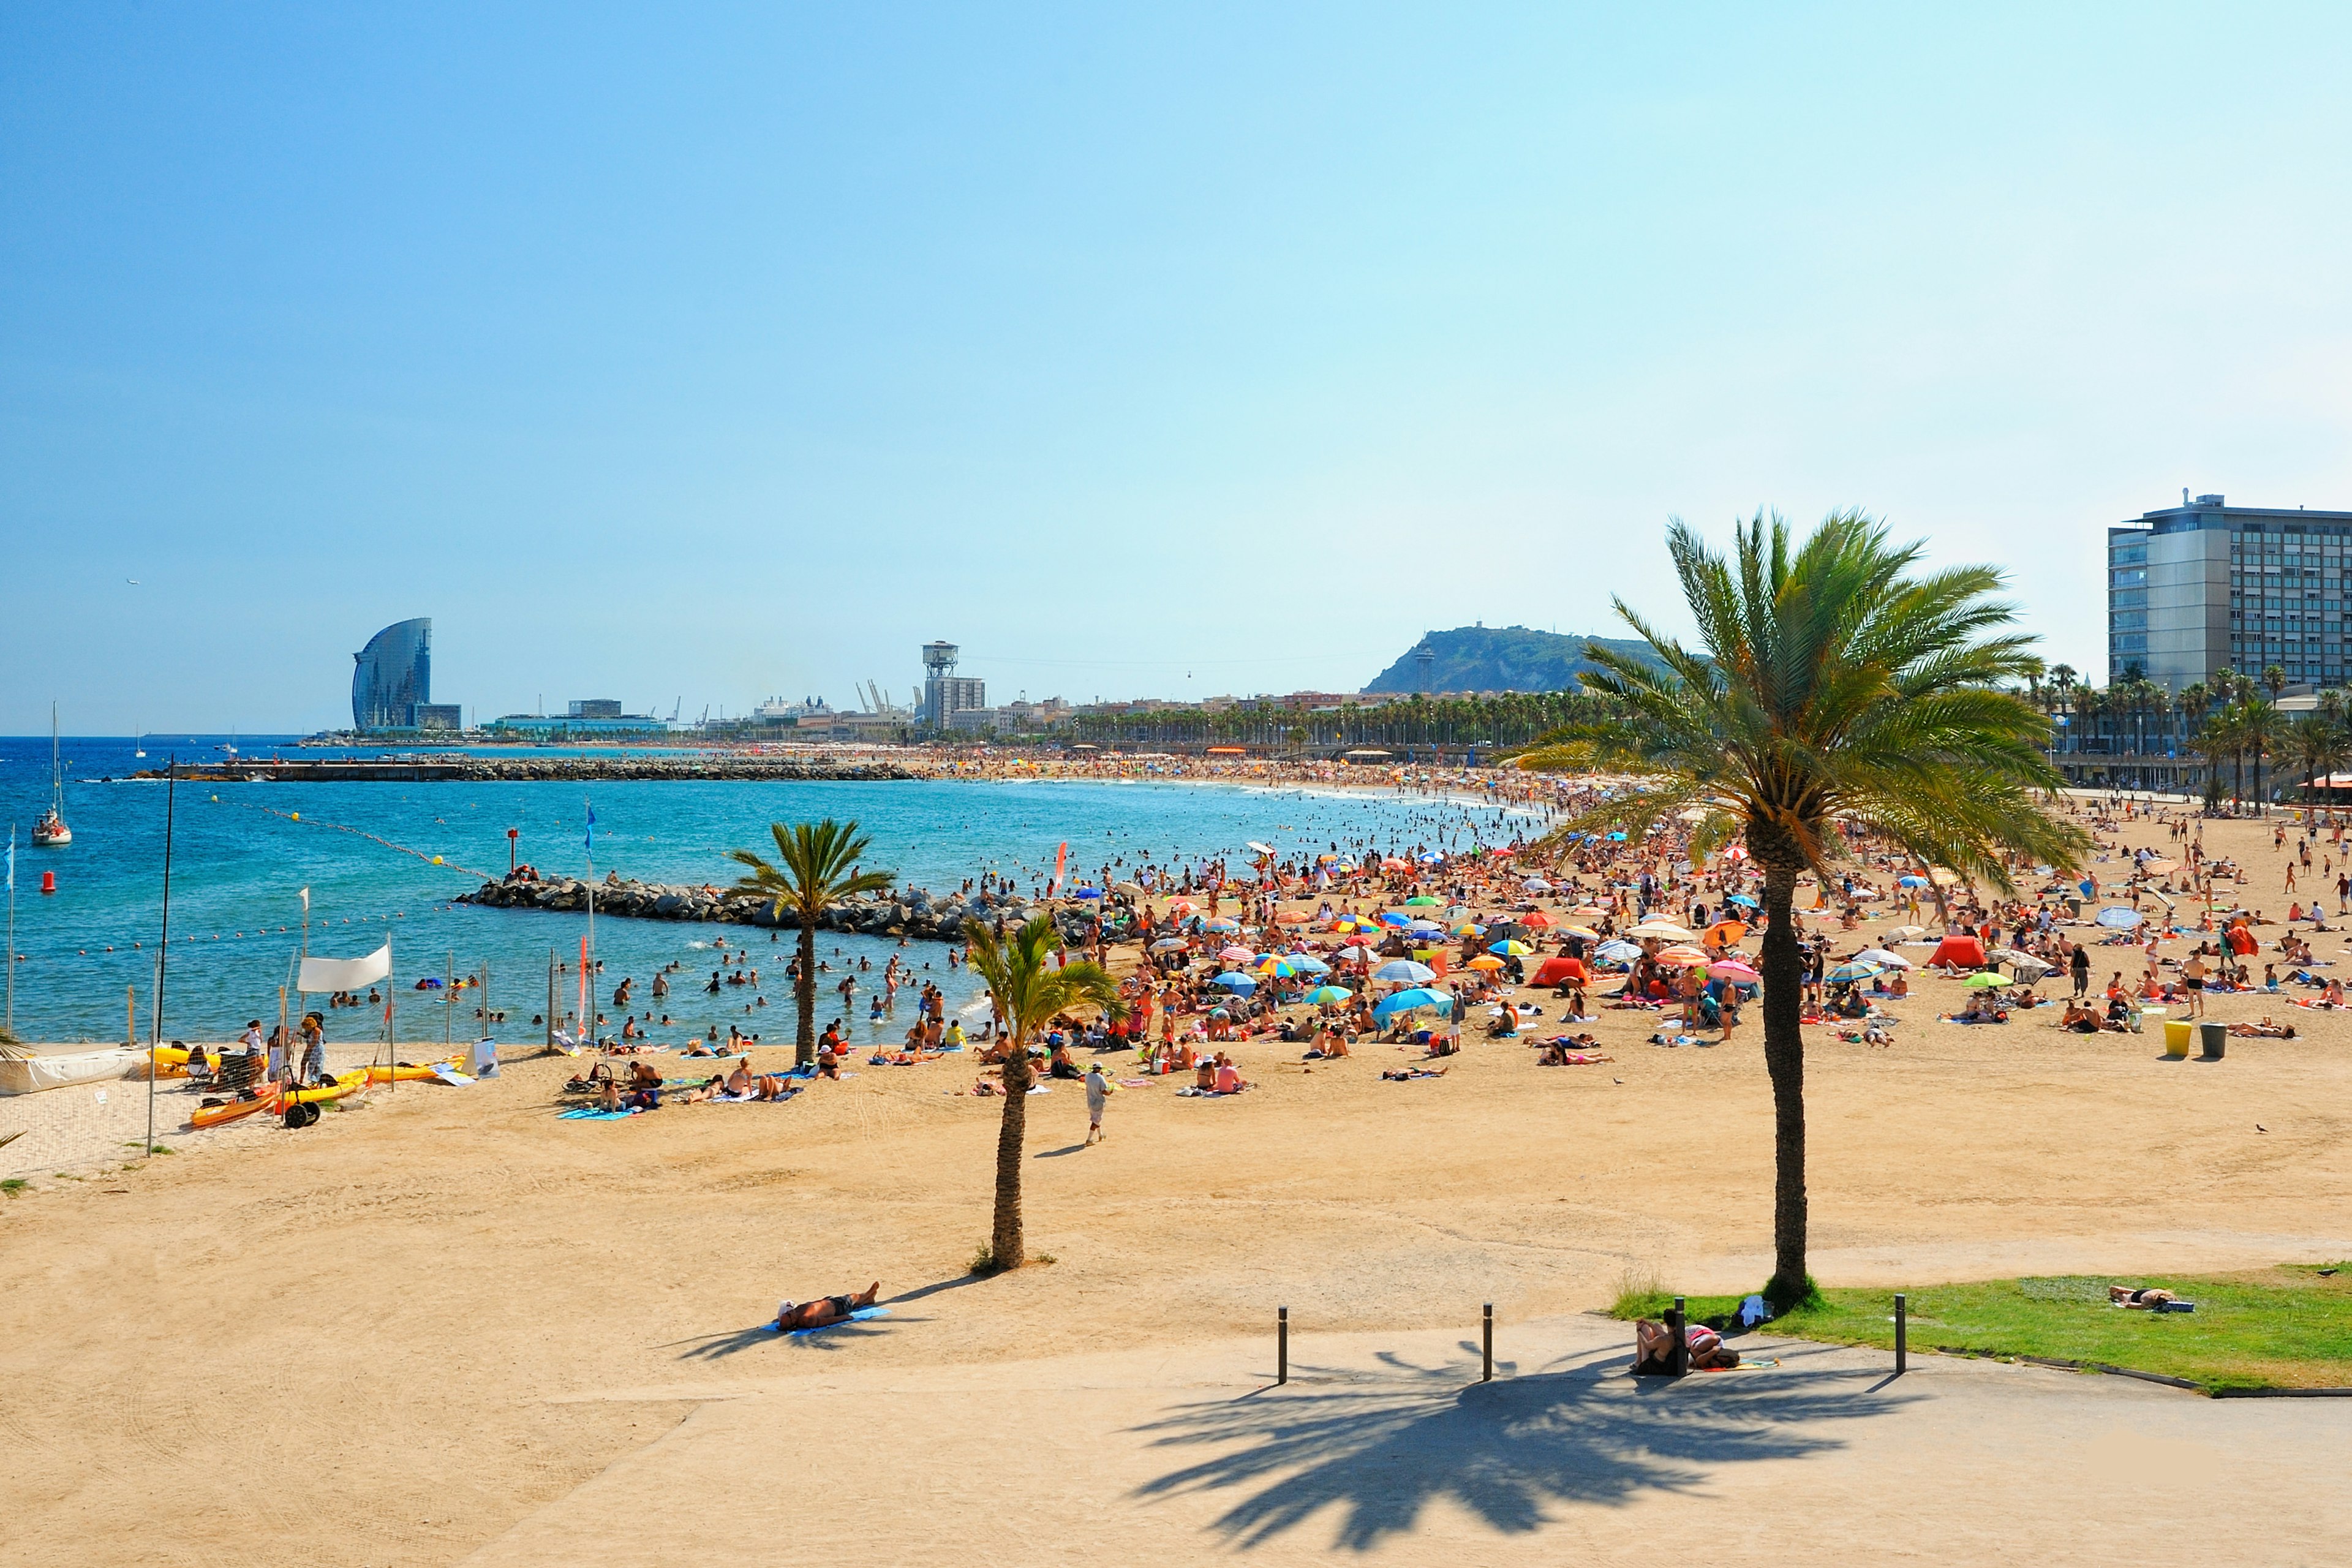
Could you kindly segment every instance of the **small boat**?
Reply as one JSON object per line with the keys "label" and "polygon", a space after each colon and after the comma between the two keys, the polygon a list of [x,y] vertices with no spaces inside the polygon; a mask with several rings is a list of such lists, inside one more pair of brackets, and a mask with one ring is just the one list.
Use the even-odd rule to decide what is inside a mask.
{"label": "small boat", "polygon": [[144,759],[146,754],[143,749],[143,733],[134,733],[134,759]]}
{"label": "small boat", "polygon": [[57,707],[53,701],[52,724],[52,804],[37,820],[32,829],[31,841],[36,847],[56,847],[71,844],[72,834],[62,815],[62,773],[59,760],[59,742]]}

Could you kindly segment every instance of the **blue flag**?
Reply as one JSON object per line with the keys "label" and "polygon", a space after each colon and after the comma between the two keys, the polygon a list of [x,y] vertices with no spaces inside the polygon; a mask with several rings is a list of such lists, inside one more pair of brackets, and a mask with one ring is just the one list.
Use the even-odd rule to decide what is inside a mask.
{"label": "blue flag", "polygon": [[15,830],[12,824],[6,853],[6,863],[5,884],[6,890],[13,893],[15,887],[14,879],[16,854]]}
{"label": "blue flag", "polygon": [[587,808],[586,822],[586,835],[583,842],[586,848],[593,851],[593,833],[596,820],[592,803]]}

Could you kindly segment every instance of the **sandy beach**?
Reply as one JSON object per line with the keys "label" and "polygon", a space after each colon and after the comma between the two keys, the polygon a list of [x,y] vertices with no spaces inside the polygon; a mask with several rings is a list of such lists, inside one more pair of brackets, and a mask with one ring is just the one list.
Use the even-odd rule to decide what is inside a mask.
{"label": "sandy beach", "polygon": [[[681,1105],[615,1123],[556,1120],[568,1058],[518,1060],[475,1087],[383,1089],[302,1133],[243,1123],[140,1163],[43,1176],[0,1205],[6,1439],[20,1497],[4,1532],[11,1560],[55,1563],[654,1561],[698,1542],[708,1561],[753,1560],[777,1535],[714,1529],[734,1488],[784,1489],[815,1542],[904,1561],[947,1561],[972,1544],[990,1489],[941,1480],[939,1510],[877,1513],[876,1477],[834,1487],[835,1466],[929,1467],[979,1478],[1022,1448],[1091,1476],[1085,1495],[1140,1509],[1187,1459],[1120,1437],[1191,1384],[1247,1384],[1270,1348],[1275,1307],[1366,1373],[1464,1341],[1483,1301],[1556,1373],[1590,1363],[1624,1326],[1581,1316],[1637,1279],[1694,1292],[1751,1289],[1769,1268],[1770,1103],[1753,1022],[1722,1046],[1652,1047],[1654,1014],[1603,1011],[1591,1027],[1612,1061],[1539,1068],[1527,1042],[1470,1039],[1444,1079],[1381,1081],[1407,1055],[1382,1044],[1327,1063],[1265,1038],[1233,1047],[1257,1089],[1229,1100],[1179,1099],[1166,1079],[1114,1097],[1102,1145],[1086,1149],[1084,1096],[1065,1083],[1030,1104],[1029,1244],[1055,1261],[985,1281],[964,1271],[987,1226],[998,1104],[962,1094],[976,1072],[961,1059],[853,1070],[783,1105]],[[2027,1014],[1992,1028],[1938,1023],[1965,995],[1956,979],[1918,976],[1886,1050],[1808,1028],[1813,1272],[1826,1284],[1899,1287],[2016,1274],[2230,1269],[2352,1256],[2352,1018],[2258,994],[2213,997],[2212,1017],[2293,1016],[2295,1040],[2233,1039],[2221,1062],[2164,1060],[2156,1035],[2068,1035]],[[1663,1538],[1733,1562],[1820,1500],[1804,1484],[1751,1487],[1710,1449],[1672,1482],[1635,1486]],[[1471,1506],[1436,1536],[1459,1561],[1517,1561],[1530,1542],[1633,1555],[1648,1537],[1606,1522],[1622,1501],[1570,1492],[1537,1499],[1518,1523]],[[2189,1395],[2139,1387],[2052,1421],[2032,1447],[2040,1468],[2111,1464],[2137,1442],[2229,1447],[2238,1436],[2176,1430]],[[1193,1562],[1234,1541],[1205,1505],[1106,1528],[1121,1561]],[[761,1328],[776,1303],[878,1280],[888,1318],[789,1342]],[[2115,1384],[2027,1369],[1984,1369],[1951,1418],[1978,1432],[2041,1422],[2019,1386]],[[2206,821],[2205,846],[2248,866],[2247,904],[2284,910],[2270,823]],[[2309,1561],[2231,1528],[2232,1508],[2163,1540],[2218,1561]],[[1305,1560],[1335,1545],[1334,1519],[1313,1510],[1266,1529],[1266,1561]],[[1091,1386],[1114,1372],[1143,1391],[1097,1408],[1013,1391]],[[2295,1401],[2296,1442],[2343,1441],[2343,1405]],[[944,1381],[998,1394],[929,1419],[908,1394]],[[691,1464],[671,1462],[730,1394],[730,1435]],[[1041,1539],[1021,1561],[1109,1562],[1096,1543]],[[1721,1481],[1740,1521],[1726,1535],[1690,1512]],[[72,1089],[0,1105],[0,1130],[37,1121]],[[2046,1484],[2021,1519],[2081,1508],[2085,1493]],[[1886,1485],[1932,1475],[1931,1449],[1903,1445]],[[1992,1532],[1944,1555],[1990,1561],[2030,1535]],[[143,1084],[121,1083],[104,1114],[143,1116]],[[2016,1468],[1989,1458],[1962,1479],[1991,1488]],[[2317,958],[2351,967],[2341,935],[2320,935]],[[591,1550],[601,1520],[634,1544]]]}

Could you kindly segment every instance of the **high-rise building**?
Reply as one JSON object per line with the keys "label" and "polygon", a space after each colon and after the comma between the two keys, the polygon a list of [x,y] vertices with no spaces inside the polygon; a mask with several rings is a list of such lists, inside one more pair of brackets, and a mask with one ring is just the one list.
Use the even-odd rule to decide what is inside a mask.
{"label": "high-rise building", "polygon": [[953,716],[960,711],[987,708],[984,680],[973,678],[959,678],[954,673],[961,652],[957,645],[936,640],[923,647],[922,658],[927,671],[919,723],[934,730],[953,728]]}
{"label": "high-rise building", "polygon": [[2340,686],[2352,669],[2352,624],[2347,620],[2347,571],[2352,571],[2352,511],[2231,507],[2217,493],[2190,498],[2184,492],[2182,503],[2108,529],[2109,682],[2129,679],[2135,671],[2171,691],[2205,681],[2225,667],[2253,677],[2276,665],[2288,684]]}
{"label": "high-rise building", "polygon": [[430,703],[431,618],[420,617],[394,624],[378,632],[357,655],[352,688],[353,724],[357,731],[404,730],[418,727],[417,708]]}

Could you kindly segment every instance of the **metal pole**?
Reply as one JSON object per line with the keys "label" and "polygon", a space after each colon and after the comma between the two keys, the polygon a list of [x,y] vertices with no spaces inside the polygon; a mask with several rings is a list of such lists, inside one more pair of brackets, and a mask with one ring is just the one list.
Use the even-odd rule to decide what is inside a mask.
{"label": "metal pole", "polygon": [[444,987],[445,1007],[445,1049],[452,1044],[454,1001],[454,951],[447,952],[445,962],[445,981]]}
{"label": "metal pole", "polygon": [[1907,1357],[1907,1306],[1906,1293],[1895,1293],[1894,1298],[1895,1312],[1895,1370],[1898,1375],[1906,1372]]}
{"label": "metal pole", "polygon": [[13,1007],[15,966],[14,934],[16,921],[16,829],[12,822],[9,832],[6,877],[8,901],[7,953],[8,965],[5,986],[5,1018],[0,1028],[13,1036]]}
{"label": "metal pole", "polygon": [[169,946],[169,908],[176,783],[176,756],[166,760],[167,797],[166,840],[163,858],[161,931],[151,1025],[150,1070],[148,1076],[148,1146],[152,1151],[154,1142],[154,1108],[156,1068],[163,1031]]}
{"label": "metal pole", "polygon": [[557,962],[554,949],[551,946],[547,973],[547,1001],[545,1016],[546,1033],[545,1047],[553,1048],[556,1025],[557,990]]}
{"label": "metal pole", "polygon": [[1676,1295],[1668,1315],[1668,1326],[1670,1332],[1670,1371],[1672,1375],[1678,1378],[1686,1374],[1688,1370],[1688,1351],[1685,1319],[1685,1298]]}
{"label": "metal pole", "polygon": [[1278,1306],[1277,1327],[1277,1384],[1287,1384],[1289,1325],[1287,1306]]}
{"label": "metal pole", "polygon": [[1494,1310],[1492,1302],[1484,1304],[1483,1314],[1482,1382],[1491,1382],[1493,1378],[1493,1347]]}

